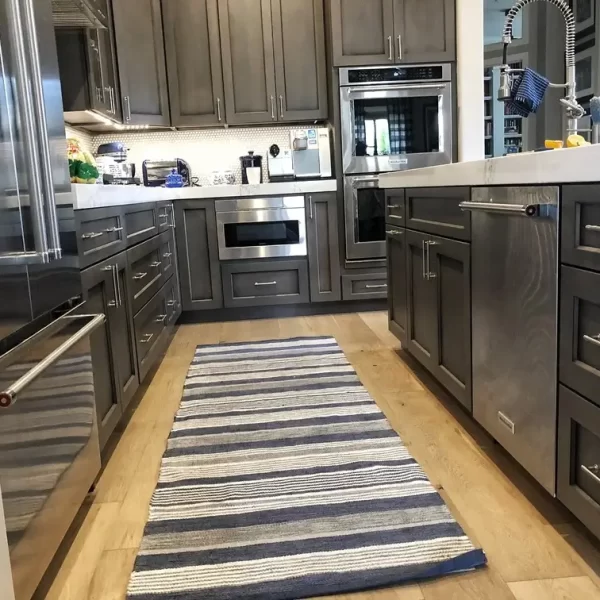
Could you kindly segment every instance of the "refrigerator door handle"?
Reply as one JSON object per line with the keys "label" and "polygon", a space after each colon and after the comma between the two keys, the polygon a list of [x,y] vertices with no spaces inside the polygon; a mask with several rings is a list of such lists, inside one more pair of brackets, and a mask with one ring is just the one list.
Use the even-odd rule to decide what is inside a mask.
{"label": "refrigerator door handle", "polygon": [[19,393],[41,375],[75,345],[104,323],[105,317],[102,313],[95,316],[75,334],[70,337],[62,344],[38,363],[10,386],[0,393],[0,408],[7,408],[14,404]]}
{"label": "refrigerator door handle", "polygon": [[37,137],[40,149],[40,161],[42,173],[42,182],[44,198],[45,215],[47,220],[47,230],[50,258],[57,260],[62,258],[62,250],[60,242],[59,224],[54,191],[54,186],[47,120],[40,62],[37,30],[35,18],[34,0],[24,0],[24,4],[26,32],[29,49],[32,91],[35,123],[37,127]]}

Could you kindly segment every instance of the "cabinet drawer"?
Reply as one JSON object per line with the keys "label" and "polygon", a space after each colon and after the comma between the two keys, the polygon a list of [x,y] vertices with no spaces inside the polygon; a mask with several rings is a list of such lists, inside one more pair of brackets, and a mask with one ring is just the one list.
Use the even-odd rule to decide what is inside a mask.
{"label": "cabinet drawer", "polygon": [[562,194],[562,262],[595,270],[600,271],[600,185],[568,185],[563,187]]}
{"label": "cabinet drawer", "polygon": [[226,263],[222,265],[224,303],[226,307],[243,306],[253,306],[296,303],[309,303],[308,271],[306,260],[292,261],[262,262],[257,261],[234,263]]}
{"label": "cabinet drawer", "polygon": [[415,230],[465,241],[470,241],[471,235],[470,229],[471,221],[470,212],[459,209],[459,204],[464,201],[468,201],[470,197],[470,189],[466,187],[459,188],[414,188],[405,190],[405,227]]}
{"label": "cabinet drawer", "polygon": [[174,221],[173,206],[171,202],[167,202],[165,203],[159,203],[157,206],[157,211],[158,227],[160,232],[162,232],[172,228]]}
{"label": "cabinet drawer", "polygon": [[558,451],[558,497],[595,535],[600,537],[600,408],[563,386],[559,386]]}
{"label": "cabinet drawer", "polygon": [[165,329],[168,315],[166,303],[167,301],[164,291],[160,290],[143,308],[134,318],[134,325],[140,381],[144,379],[154,360],[155,348],[161,343],[161,335]]}
{"label": "cabinet drawer", "polygon": [[559,342],[559,355],[560,381],[600,406],[600,274],[569,267],[561,267],[561,308]]}
{"label": "cabinet drawer", "polygon": [[129,286],[134,314],[140,310],[160,288],[165,280],[163,276],[161,253],[163,243],[162,236],[157,236],[127,251],[129,267]]}
{"label": "cabinet drawer", "polygon": [[169,228],[169,229],[160,235],[160,249],[159,260],[161,261],[162,277],[162,283],[166,282],[175,272],[176,256],[174,235],[173,230]]}
{"label": "cabinet drawer", "polygon": [[177,277],[173,277],[165,284],[164,291],[166,304],[167,316],[166,322],[168,326],[174,325],[182,312],[180,291]]}
{"label": "cabinet drawer", "polygon": [[387,298],[387,271],[364,274],[347,274],[342,276],[342,297],[344,301],[351,300],[358,300],[383,299]]}
{"label": "cabinet drawer", "polygon": [[406,225],[405,220],[405,194],[404,190],[387,190],[385,195],[386,199],[386,222],[391,225],[404,227]]}
{"label": "cabinet drawer", "polygon": [[134,205],[125,208],[125,221],[127,245],[129,247],[155,236],[159,233],[158,216],[157,203]]}
{"label": "cabinet drawer", "polygon": [[76,228],[78,239],[78,250],[81,263],[79,267],[84,268],[111,256],[125,249],[126,243],[121,206],[77,211],[75,212]]}

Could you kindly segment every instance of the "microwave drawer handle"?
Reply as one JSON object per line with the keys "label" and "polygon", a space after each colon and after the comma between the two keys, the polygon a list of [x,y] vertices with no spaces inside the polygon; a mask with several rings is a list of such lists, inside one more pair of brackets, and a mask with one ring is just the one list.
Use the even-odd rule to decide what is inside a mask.
{"label": "microwave drawer handle", "polygon": [[458,204],[459,208],[464,211],[480,211],[492,213],[524,216],[530,217],[546,216],[556,206],[551,204],[509,204],[485,202],[477,202],[465,201]]}
{"label": "microwave drawer handle", "polygon": [[9,387],[0,392],[0,408],[7,408],[14,404],[19,393],[41,375],[73,347],[83,339],[89,335],[105,321],[105,316],[101,314],[96,316],[62,344],[37,364]]}
{"label": "microwave drawer handle", "polygon": [[[446,88],[447,84],[445,81],[444,83],[434,84],[398,84],[386,86],[382,86],[375,84],[369,87],[369,91],[396,91],[413,90],[417,89],[422,90],[442,90]],[[347,90],[351,93],[363,92],[367,86],[361,87],[351,87]]]}
{"label": "microwave drawer handle", "polygon": [[277,284],[277,282],[275,281],[272,281],[268,282],[256,282],[255,281],[254,286],[258,287],[265,286],[272,286]]}

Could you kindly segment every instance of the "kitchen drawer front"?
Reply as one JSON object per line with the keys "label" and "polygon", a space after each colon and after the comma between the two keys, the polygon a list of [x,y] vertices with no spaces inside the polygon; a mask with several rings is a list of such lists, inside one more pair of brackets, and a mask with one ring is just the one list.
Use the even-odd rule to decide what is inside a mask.
{"label": "kitchen drawer front", "polygon": [[159,223],[157,205],[156,203],[149,203],[129,206],[125,207],[125,223],[127,246],[130,247],[154,236],[159,233]]}
{"label": "kitchen drawer front", "polygon": [[160,260],[162,264],[161,268],[162,270],[162,283],[166,282],[175,272],[176,261],[175,240],[172,228],[160,234]]}
{"label": "kitchen drawer front", "polygon": [[570,387],[588,399],[600,406],[600,274],[564,266],[561,270],[561,309],[559,339],[559,381]]}
{"label": "kitchen drawer front", "polygon": [[471,238],[471,220],[470,213],[460,209],[459,204],[470,199],[470,188],[462,187],[458,188],[414,188],[405,190],[405,227],[419,231],[469,242]]}
{"label": "kitchen drawer front", "polygon": [[391,225],[403,227],[406,225],[405,220],[405,190],[386,190],[386,222]]}
{"label": "kitchen drawer front", "polygon": [[568,507],[596,536],[600,537],[600,408],[563,386],[559,386],[558,449],[558,484],[557,495],[560,501]]}
{"label": "kitchen drawer front", "polygon": [[565,185],[562,189],[562,253],[561,260],[565,263],[600,271],[600,185]]}
{"label": "kitchen drawer front", "polygon": [[78,240],[78,250],[81,263],[79,267],[84,268],[120,252],[125,249],[127,244],[125,234],[122,207],[111,207],[86,210],[75,211],[76,225]]}
{"label": "kitchen drawer front", "polygon": [[164,289],[165,298],[166,302],[167,318],[166,322],[168,326],[174,325],[182,312],[181,297],[177,277],[173,277],[165,284]]}
{"label": "kitchen drawer front", "polygon": [[173,206],[171,202],[167,202],[165,203],[158,203],[157,208],[158,228],[160,232],[162,232],[172,228],[174,224],[174,219]]}
{"label": "kitchen drawer front", "polygon": [[224,307],[273,305],[278,304],[298,304],[310,302],[309,291],[307,262],[303,260],[269,262],[257,261],[248,261],[236,263],[224,263],[221,268],[223,281]]}
{"label": "kitchen drawer front", "polygon": [[160,290],[144,307],[134,318],[134,325],[140,381],[143,380],[150,368],[154,358],[154,350],[157,345],[161,343],[162,335],[165,329],[168,316],[167,307],[167,299],[165,295],[164,290]]}
{"label": "kitchen drawer front", "polygon": [[387,270],[382,272],[363,274],[347,274],[342,276],[342,297],[344,301],[353,300],[360,300],[383,299],[387,298]]}
{"label": "kitchen drawer front", "polygon": [[161,252],[163,244],[162,236],[157,236],[127,251],[128,260],[130,267],[129,271],[130,275],[129,286],[134,314],[138,312],[154,295],[161,287],[165,280],[163,276]]}

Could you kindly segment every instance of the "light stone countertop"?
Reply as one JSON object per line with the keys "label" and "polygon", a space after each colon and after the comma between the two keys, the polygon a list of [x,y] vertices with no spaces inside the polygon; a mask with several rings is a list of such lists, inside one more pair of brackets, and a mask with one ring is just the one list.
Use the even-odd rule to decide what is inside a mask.
{"label": "light stone countertop", "polygon": [[379,178],[379,187],[384,188],[404,188],[427,187],[508,185],[525,185],[569,183],[600,182],[600,145],[515,155],[477,161],[465,162],[383,174]]}
{"label": "light stone countertop", "polygon": [[232,185],[174,188],[155,188],[140,186],[97,185],[73,184],[72,189],[73,204],[75,210],[140,203],[187,199],[203,199],[258,196],[270,196],[304,194],[337,191],[337,183],[335,179],[296,181],[276,183],[265,183],[257,185]]}

